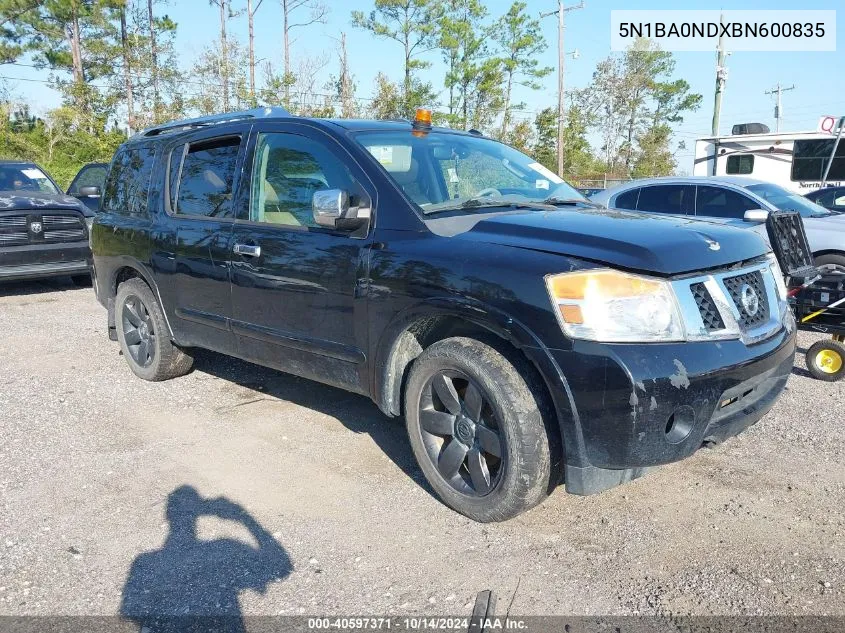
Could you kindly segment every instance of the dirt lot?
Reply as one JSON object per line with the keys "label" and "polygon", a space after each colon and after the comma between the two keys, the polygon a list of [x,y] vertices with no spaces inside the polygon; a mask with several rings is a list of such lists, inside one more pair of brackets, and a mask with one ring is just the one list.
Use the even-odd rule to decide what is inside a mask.
{"label": "dirt lot", "polygon": [[[210,353],[200,354],[194,373],[172,382],[153,384],[136,379],[105,334],[105,314],[90,291],[58,282],[0,286],[0,614],[116,614],[123,604],[165,603],[184,611],[237,609],[249,614],[467,613],[478,590],[493,589],[512,614],[845,614],[845,383],[827,384],[811,379],[799,363],[777,408],[743,436],[624,486],[591,498],[568,497],[561,489],[542,506],[506,524],[478,525],[449,510],[431,495],[414,463],[399,422],[386,419],[370,400]],[[814,337],[801,335],[803,349]]]}

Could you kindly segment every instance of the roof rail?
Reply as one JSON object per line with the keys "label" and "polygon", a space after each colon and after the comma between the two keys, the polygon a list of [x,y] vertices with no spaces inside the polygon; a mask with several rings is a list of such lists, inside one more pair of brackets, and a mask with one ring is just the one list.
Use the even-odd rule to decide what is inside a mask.
{"label": "roof rail", "polygon": [[211,115],[189,119],[178,120],[147,128],[137,134],[141,137],[150,137],[178,131],[247,119],[275,117],[292,117],[291,113],[283,107],[260,107],[251,109]]}

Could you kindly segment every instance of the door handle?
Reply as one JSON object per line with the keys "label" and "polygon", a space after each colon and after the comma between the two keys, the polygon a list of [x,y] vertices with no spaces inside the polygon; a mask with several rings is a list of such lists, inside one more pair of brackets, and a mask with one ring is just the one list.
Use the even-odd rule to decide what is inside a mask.
{"label": "door handle", "polygon": [[241,244],[235,243],[233,247],[233,252],[244,256],[253,257],[259,257],[261,254],[261,248],[259,245],[247,244]]}

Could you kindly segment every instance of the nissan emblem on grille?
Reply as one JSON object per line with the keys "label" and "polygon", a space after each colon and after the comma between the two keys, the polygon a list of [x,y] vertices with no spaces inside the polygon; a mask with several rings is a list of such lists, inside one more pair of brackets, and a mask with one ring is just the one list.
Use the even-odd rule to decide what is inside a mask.
{"label": "nissan emblem on grille", "polygon": [[31,230],[33,234],[37,234],[41,233],[42,229],[42,225],[41,222],[32,222],[30,225],[30,230]]}
{"label": "nissan emblem on grille", "polygon": [[759,297],[757,293],[749,284],[746,283],[741,286],[740,294],[743,308],[747,314],[751,317],[755,316],[759,309]]}

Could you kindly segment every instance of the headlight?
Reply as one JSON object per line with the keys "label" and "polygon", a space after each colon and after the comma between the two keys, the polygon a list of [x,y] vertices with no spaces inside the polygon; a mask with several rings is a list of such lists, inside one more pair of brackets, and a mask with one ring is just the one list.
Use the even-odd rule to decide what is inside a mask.
{"label": "headlight", "polygon": [[678,305],[671,285],[663,280],[606,269],[548,275],[545,280],[559,323],[566,334],[572,338],[606,342],[652,342],[683,341],[685,334]]}
{"label": "headlight", "polygon": [[87,227],[88,235],[89,248],[93,248],[92,235],[92,229],[93,225],[94,217],[85,217],[84,219]]}

